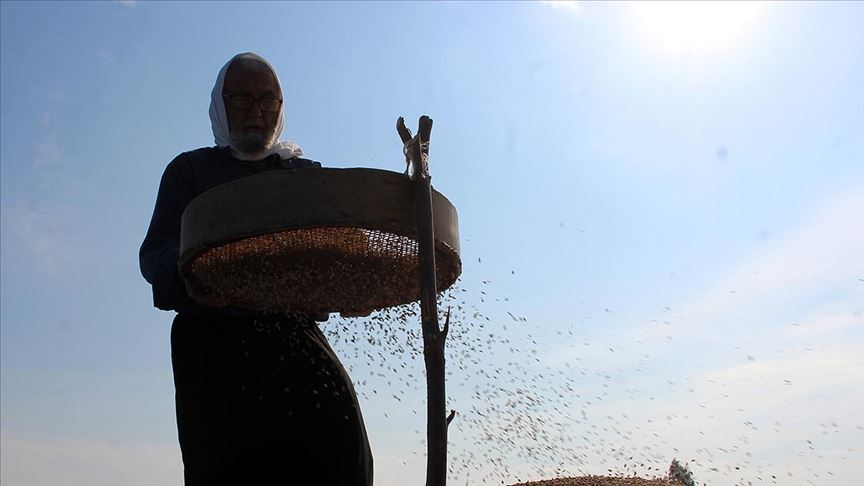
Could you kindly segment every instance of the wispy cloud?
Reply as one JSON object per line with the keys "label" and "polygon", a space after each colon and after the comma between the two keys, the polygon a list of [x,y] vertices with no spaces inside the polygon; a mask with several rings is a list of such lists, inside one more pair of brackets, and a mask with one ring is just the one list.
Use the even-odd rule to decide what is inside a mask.
{"label": "wispy cloud", "polygon": [[[864,364],[861,353],[864,303],[859,299],[864,286],[864,260],[860,256],[864,243],[864,226],[859,223],[864,210],[864,191],[858,189],[835,194],[802,218],[799,226],[749,256],[710,286],[675,308],[675,316],[650,328],[645,342],[651,347],[665,346],[669,352],[686,355],[695,372],[680,369],[674,390],[645,409],[653,421],[666,421],[668,431],[695,430],[700,434],[672,433],[679,447],[696,448],[703,467],[721,483],[731,479],[778,476],[786,484],[804,484],[813,473],[831,475],[838,484],[854,479],[852,456],[863,452],[856,448],[864,431],[858,412],[864,405],[864,384],[858,371]],[[642,331],[634,331],[631,338],[646,337]],[[655,376],[663,371],[648,369],[646,374]]]}
{"label": "wispy cloud", "polygon": [[814,312],[813,314],[806,316],[798,322],[794,322],[784,329],[784,333],[791,339],[810,337],[823,336],[834,333],[855,329],[860,330],[864,330],[864,314],[862,310],[856,309],[843,311],[832,309],[828,309],[824,311]]}
{"label": "wispy cloud", "polygon": [[[661,466],[673,456],[693,461],[697,479],[708,484],[745,484],[776,476],[779,484],[804,486],[813,477],[831,477],[834,484],[854,484],[857,476],[855,457],[864,453],[860,447],[864,426],[859,412],[864,405],[864,385],[858,372],[864,365],[859,343],[834,342],[808,350],[802,349],[786,351],[707,369],[699,369],[701,348],[671,347],[678,360],[675,371],[652,366],[612,371],[601,388],[591,376],[575,376],[582,398],[572,396],[565,409],[573,443],[556,445],[562,452],[580,445],[579,437],[591,438],[591,446],[582,451],[587,471],[602,472],[604,462],[619,472],[624,464],[648,462]],[[549,424],[563,420],[548,414],[538,421]],[[592,438],[597,429],[605,432]]]}
{"label": "wispy cloud", "polygon": [[[774,477],[778,483],[803,486],[812,477],[831,477],[835,484],[854,484],[864,425],[859,416],[864,403],[864,384],[859,371],[864,365],[861,353],[864,325],[864,260],[859,256],[864,245],[864,226],[859,223],[864,210],[864,191],[857,189],[837,193],[802,216],[797,227],[761,246],[710,285],[661,314],[620,333],[598,339],[576,340],[544,356],[544,365],[573,372],[574,386],[584,393],[569,406],[586,409],[592,427],[607,429],[622,437],[610,436],[617,448],[623,444],[639,459],[651,459],[649,450],[696,460],[694,464],[698,480],[721,484],[744,483]],[[592,414],[585,396],[602,400],[602,410]],[[583,433],[574,425],[574,437]]]}
{"label": "wispy cloud", "polygon": [[[806,401],[833,402],[835,398],[864,389],[864,385],[858,372],[864,365],[864,356],[854,344],[835,343],[826,347],[793,353],[784,353],[780,356],[754,360],[717,370],[700,373],[693,377],[698,394],[704,400],[725,400],[751,415],[770,416],[794,403],[802,409],[798,411],[815,419],[828,411],[820,408],[807,406]],[[847,401],[833,405],[830,413],[852,412],[849,408],[852,404]],[[852,425],[856,419],[850,414],[848,425]]]}
{"label": "wispy cloud", "polygon": [[116,4],[117,3],[125,7],[127,7],[131,8],[136,6],[138,2],[136,1],[138,0],[116,0]]}
{"label": "wispy cloud", "polygon": [[[675,319],[652,327],[648,333],[667,335],[671,333],[705,333],[749,323],[784,325],[813,312],[807,305],[822,305],[827,300],[851,301],[855,291],[859,292],[864,284],[864,261],[861,257],[861,250],[864,246],[864,227],[861,223],[861,216],[864,212],[864,191],[858,190],[835,195],[804,218],[798,228],[766,245],[741,262],[725,275],[689,300],[675,307]],[[858,307],[849,311],[864,311],[859,300]]]}
{"label": "wispy cloud", "polygon": [[[836,484],[853,484],[856,473],[854,457],[861,454],[862,423],[859,412],[864,405],[864,387],[858,371],[864,364],[859,344],[832,344],[825,347],[746,362],[726,368],[698,373],[691,377],[689,393],[678,393],[658,402],[654,420],[671,417],[667,422],[671,431],[689,430],[699,432],[679,435],[678,446],[694,451],[708,474],[712,474],[709,466],[721,466],[715,475],[715,482],[724,482],[717,474],[737,474],[751,480],[759,475],[784,477],[783,484],[804,484],[812,474],[831,475]],[[741,472],[732,469],[741,465]]]}

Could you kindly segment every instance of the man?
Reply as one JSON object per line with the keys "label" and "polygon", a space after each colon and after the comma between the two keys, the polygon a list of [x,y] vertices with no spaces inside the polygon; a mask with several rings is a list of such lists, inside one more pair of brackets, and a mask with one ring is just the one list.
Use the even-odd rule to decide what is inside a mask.
{"label": "man", "polygon": [[267,171],[321,166],[316,162],[301,157],[302,149],[290,142],[278,142],[284,119],[282,90],[275,72],[267,61],[255,54],[245,53],[234,57],[221,69],[211,96],[210,115],[216,146],[181,153],[167,167],[162,177],[152,219],[140,252],[141,273],[152,286],[155,307],[176,311],[171,337],[178,429],[186,486],[227,484],[236,485],[321,485],[370,486],[372,482],[372,458],[361,412],[349,377],[311,316],[285,316],[265,315],[227,305],[215,297],[188,290],[177,268],[181,216],[187,204],[200,193],[229,181]]}

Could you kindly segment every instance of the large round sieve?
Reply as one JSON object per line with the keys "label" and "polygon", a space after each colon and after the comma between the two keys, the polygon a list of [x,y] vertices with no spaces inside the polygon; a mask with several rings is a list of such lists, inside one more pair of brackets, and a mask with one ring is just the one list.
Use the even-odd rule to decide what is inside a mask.
{"label": "large round sieve", "polygon": [[[412,183],[407,176],[395,172],[373,169],[310,168],[287,171],[274,171],[244,178],[208,190],[191,201],[182,216],[180,269],[185,279],[202,292],[216,294],[235,305],[269,312],[364,312],[419,300],[420,292],[416,217]],[[461,273],[456,209],[444,196],[433,190],[433,206],[438,290],[442,291],[452,285]]]}

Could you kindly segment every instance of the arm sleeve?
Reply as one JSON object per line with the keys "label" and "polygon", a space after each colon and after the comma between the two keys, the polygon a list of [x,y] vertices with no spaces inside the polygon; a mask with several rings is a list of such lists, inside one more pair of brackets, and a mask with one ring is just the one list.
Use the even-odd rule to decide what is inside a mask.
{"label": "arm sleeve", "polygon": [[153,213],[148,231],[140,249],[139,256],[140,269],[145,279],[152,285],[154,306],[163,310],[175,310],[180,311],[198,306],[187,294],[178,267],[180,231],[182,213],[193,197],[193,188],[178,167],[181,155],[169,164],[162,176]]}

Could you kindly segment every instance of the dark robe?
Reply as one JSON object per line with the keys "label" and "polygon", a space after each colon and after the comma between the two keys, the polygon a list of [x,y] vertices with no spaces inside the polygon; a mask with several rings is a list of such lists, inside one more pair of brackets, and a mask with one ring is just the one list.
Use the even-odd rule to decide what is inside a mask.
{"label": "dark robe", "polygon": [[171,331],[172,358],[178,428],[186,486],[211,485],[317,485],[372,486],[372,457],[358,401],[349,377],[312,317],[267,315],[233,307],[215,308],[196,303],[187,294],[177,267],[181,216],[187,204],[196,196],[217,185],[265,171],[321,166],[319,162],[298,158],[282,160],[275,154],[260,162],[245,162],[231,156],[227,148],[202,148],[179,155],[167,167],[162,177],[152,220],[139,254],[142,274],[152,287],[155,307],[177,311]]}

